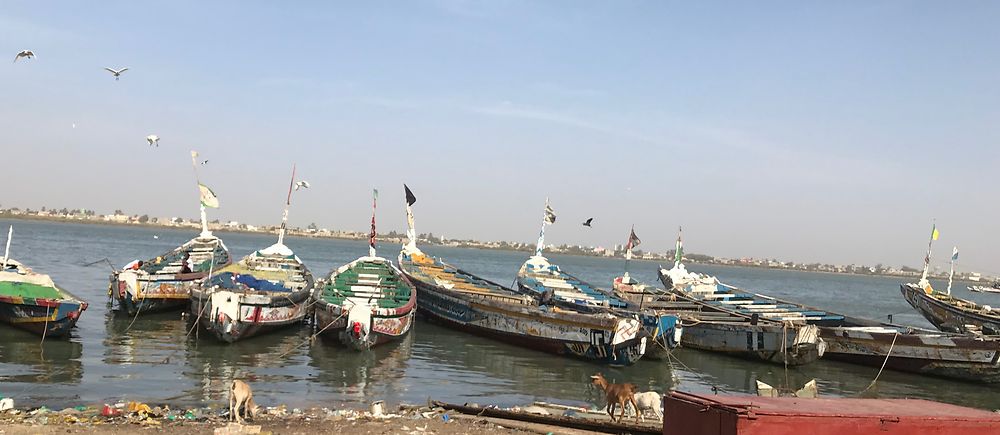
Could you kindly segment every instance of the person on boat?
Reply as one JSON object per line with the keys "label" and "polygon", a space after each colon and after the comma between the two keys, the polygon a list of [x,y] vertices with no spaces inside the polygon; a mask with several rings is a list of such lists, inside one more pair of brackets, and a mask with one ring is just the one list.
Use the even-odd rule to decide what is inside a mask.
{"label": "person on boat", "polygon": [[180,273],[191,273],[193,270],[193,262],[190,258],[190,254],[185,252],[182,262],[181,269]]}
{"label": "person on boat", "polygon": [[133,260],[133,261],[127,264],[123,267],[123,270],[138,270],[144,265],[143,261],[139,260]]}

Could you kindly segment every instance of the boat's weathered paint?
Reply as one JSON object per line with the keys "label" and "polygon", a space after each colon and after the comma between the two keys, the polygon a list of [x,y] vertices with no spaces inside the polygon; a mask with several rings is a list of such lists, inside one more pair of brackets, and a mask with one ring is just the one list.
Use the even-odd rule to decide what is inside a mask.
{"label": "boat's weathered paint", "polygon": [[87,303],[55,284],[50,276],[36,272],[13,259],[7,258],[4,267],[0,271],[0,322],[49,338],[55,338],[67,336],[83,312],[88,307]]}
{"label": "boat's weathered paint", "polygon": [[811,435],[877,434],[918,435],[975,435],[996,434],[1000,425],[1000,415],[991,412],[919,399],[800,398],[743,396],[704,396],[681,392],[673,392],[664,399],[664,435],[789,435],[807,433]]}
{"label": "boat's weathered paint", "polygon": [[[793,366],[814,362],[822,356],[825,346],[816,327],[799,322],[773,322],[720,311],[684,294],[671,293],[639,283],[626,276],[619,276],[613,282],[613,289],[617,295],[634,303],[647,310],[679,317],[684,329],[679,340],[684,347],[720,353],[743,358]],[[656,359],[656,356],[647,351],[647,358]]]}
{"label": "boat's weathered paint", "polygon": [[[316,327],[322,336],[335,338],[345,345],[356,350],[365,350],[403,338],[410,330],[412,325],[417,303],[417,290],[409,279],[389,261],[380,257],[362,257],[331,272],[327,279],[314,288],[312,298],[315,309]],[[327,283],[333,283],[342,274],[365,264],[371,264],[399,280],[398,284],[404,286],[399,298],[401,305],[393,307],[381,307],[378,303],[379,299],[390,295],[380,287],[364,287],[378,292],[366,301],[361,298],[345,298],[341,296],[340,303],[332,303],[324,297]],[[359,282],[355,287],[362,287]],[[407,290],[408,297],[403,296]]]}
{"label": "boat's weathered paint", "polygon": [[900,289],[905,300],[939,330],[950,332],[969,332],[969,325],[985,333],[991,335],[1000,334],[1000,312],[977,304],[973,302],[953,297],[946,294],[935,292],[928,293],[915,284],[901,284]]}
{"label": "boat's weathered paint", "polygon": [[297,324],[301,324],[307,314],[308,292],[293,292],[286,296],[260,293],[248,293],[219,290],[207,292],[200,289],[193,289],[191,296],[190,315],[197,319],[201,327],[212,333],[217,339],[229,343],[259,335]]}
{"label": "boat's weathered paint", "polygon": [[88,304],[82,301],[70,299],[43,299],[0,296],[0,322],[7,323],[17,328],[50,338],[55,338],[67,336],[78,320],[83,311],[87,309]]}
{"label": "boat's weathered paint", "polygon": [[687,348],[691,348],[721,353],[742,358],[792,366],[808,364],[816,361],[823,355],[826,345],[819,339],[819,329],[813,325],[794,325],[782,326],[769,323],[753,325],[749,322],[739,322],[729,323],[722,321],[710,321],[694,319],[689,322],[684,322],[684,333],[682,337],[682,345]]}
{"label": "boat's weathered paint", "polygon": [[652,310],[642,310],[636,305],[606,290],[600,289],[564,271],[558,266],[550,263],[546,257],[536,255],[529,258],[519,269],[516,279],[519,292],[536,298],[541,305],[549,305],[587,313],[609,313],[620,316],[639,319],[651,341],[647,350],[656,359],[665,359],[670,350],[677,346],[683,333],[681,325],[673,314],[656,313]]}
{"label": "boat's weathered paint", "polygon": [[254,252],[235,263],[220,269],[191,289],[190,315],[204,328],[221,341],[230,343],[303,322],[308,312],[309,300],[314,283],[312,273],[289,248],[280,241],[266,249]]}
{"label": "boat's weathered paint", "polygon": [[[515,345],[564,356],[615,366],[626,366],[636,363],[647,351],[647,336],[638,319],[616,316],[608,313],[586,314],[553,307],[542,309],[531,296],[521,295],[509,289],[504,292],[495,292],[489,287],[482,287],[479,291],[470,285],[463,285],[462,291],[444,286],[458,284],[429,276],[411,262],[407,254],[400,254],[401,269],[417,287],[418,311],[430,320],[451,328],[494,339]],[[432,260],[434,268],[446,268],[469,276],[473,276],[437,260]],[[476,277],[481,281],[500,289],[506,289],[498,284]]]}
{"label": "boat's weathered paint", "polygon": [[[233,263],[228,249],[220,239],[210,235],[201,235],[173,250],[155,258],[144,261],[143,266],[135,270],[131,269],[119,270],[112,273],[110,277],[109,295],[117,301],[116,311],[132,316],[144,313],[162,312],[187,307],[190,302],[190,290],[201,280],[207,277],[212,271],[221,269]],[[197,270],[184,273],[181,269],[184,253],[189,255]]]}
{"label": "boat's weathered paint", "polygon": [[686,286],[675,278],[662,278],[665,285],[672,284],[672,291],[695,298],[719,310],[742,314],[753,314],[769,319],[802,321],[820,327],[820,335],[827,347],[823,357],[880,368],[885,364],[885,368],[921,374],[975,382],[1000,383],[1000,336],[969,335],[947,333],[851,317],[742,290],[716,282],[712,283],[701,282],[696,286]]}

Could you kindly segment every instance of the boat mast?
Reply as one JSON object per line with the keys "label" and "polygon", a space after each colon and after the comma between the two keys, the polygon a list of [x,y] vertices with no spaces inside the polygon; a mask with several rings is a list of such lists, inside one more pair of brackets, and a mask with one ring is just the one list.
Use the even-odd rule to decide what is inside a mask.
{"label": "boat mast", "polygon": [[950,297],[950,293],[953,281],[954,271],[954,264],[958,257],[958,249],[956,245],[953,249],[953,254],[951,258],[950,264],[950,268],[949,279],[947,288],[946,292]]}
{"label": "boat mast", "polygon": [[938,238],[939,234],[938,230],[936,228],[936,222],[932,224],[932,232],[929,239],[927,251],[924,261],[924,265],[921,277],[918,285],[926,291],[928,291],[931,287],[927,279],[931,254],[932,242]]}
{"label": "boat mast", "polygon": [[625,269],[622,282],[624,284],[628,282],[630,277],[629,274],[629,264],[631,259],[633,255],[632,236],[634,233],[634,225],[633,225],[629,235],[629,238],[626,245],[625,260]]}
{"label": "boat mast", "polygon": [[293,189],[295,182],[296,165],[293,163],[293,169],[288,192],[285,206],[283,211],[282,220],[279,230],[278,245],[283,245],[283,240],[285,235],[290,204]]}
{"label": "boat mast", "polygon": [[14,226],[10,225],[7,238],[4,257],[3,258],[2,267],[0,267],[0,271],[6,270],[7,265],[9,258],[9,254],[10,246],[12,238],[13,227]]}
{"label": "boat mast", "polygon": [[[373,201],[372,212],[371,227],[370,236],[369,253],[369,257],[376,257],[376,238],[377,234],[376,229],[376,210],[378,193],[378,189],[373,189]],[[408,214],[409,212],[409,206],[407,206]],[[408,215],[411,217],[411,223],[412,221],[412,215]]]}
{"label": "boat mast", "polygon": [[416,236],[414,218],[412,210],[412,205],[416,202],[416,198],[404,183],[404,193],[406,205],[407,227],[407,240],[406,250],[410,252],[417,252],[416,243]]}
{"label": "boat mast", "polygon": [[556,218],[554,212],[550,206],[548,196],[546,199],[545,208],[543,212],[543,218],[534,256],[537,257],[541,257],[544,245],[545,225],[554,223]]}
{"label": "boat mast", "polygon": [[[206,212],[206,208],[203,202],[199,200],[200,208],[200,218],[202,230],[199,237],[204,238],[208,238],[213,236],[209,230]],[[192,166],[196,177],[196,181],[199,194],[199,199],[201,198],[201,193],[202,185],[200,182],[200,177],[198,172],[196,159],[198,155],[197,151],[191,150],[191,156]]]}
{"label": "boat mast", "polygon": [[678,236],[675,247],[675,257],[674,268],[677,268],[681,263],[683,255],[682,234],[682,227],[679,226],[678,231]]}

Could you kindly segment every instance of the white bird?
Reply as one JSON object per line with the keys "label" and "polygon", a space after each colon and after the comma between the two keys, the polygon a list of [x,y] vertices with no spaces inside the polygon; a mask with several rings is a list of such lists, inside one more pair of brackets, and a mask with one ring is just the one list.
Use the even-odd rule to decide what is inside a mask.
{"label": "white bird", "polygon": [[16,63],[17,60],[21,58],[31,59],[35,56],[33,52],[30,50],[23,50],[16,54],[14,61]]}
{"label": "white bird", "polygon": [[295,190],[299,190],[301,188],[310,188],[310,184],[306,181],[302,180],[304,181],[300,181],[295,184]]}
{"label": "white bird", "polygon": [[156,135],[150,135],[146,137],[146,139],[150,146],[154,146],[154,145],[158,147],[158,142],[160,138]]}
{"label": "white bird", "polygon": [[158,235],[154,234],[153,237],[154,239],[158,239],[159,237]]}
{"label": "white bird", "polygon": [[128,67],[122,68],[119,70],[115,70],[111,68],[107,67],[103,68],[107,71],[112,73],[115,78],[116,81],[118,81],[120,77],[121,74],[129,69]]}

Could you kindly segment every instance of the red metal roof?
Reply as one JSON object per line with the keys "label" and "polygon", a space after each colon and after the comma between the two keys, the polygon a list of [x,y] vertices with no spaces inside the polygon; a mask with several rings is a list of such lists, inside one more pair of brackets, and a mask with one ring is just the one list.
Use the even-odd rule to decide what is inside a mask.
{"label": "red metal roof", "polygon": [[1000,434],[1000,414],[992,412],[919,399],[803,398],[774,398],[751,396],[704,396],[680,392],[675,392],[665,398],[665,413],[664,434],[705,435],[805,434],[814,435],[843,435],[859,433],[902,434],[914,435],[931,433],[941,435]]}

